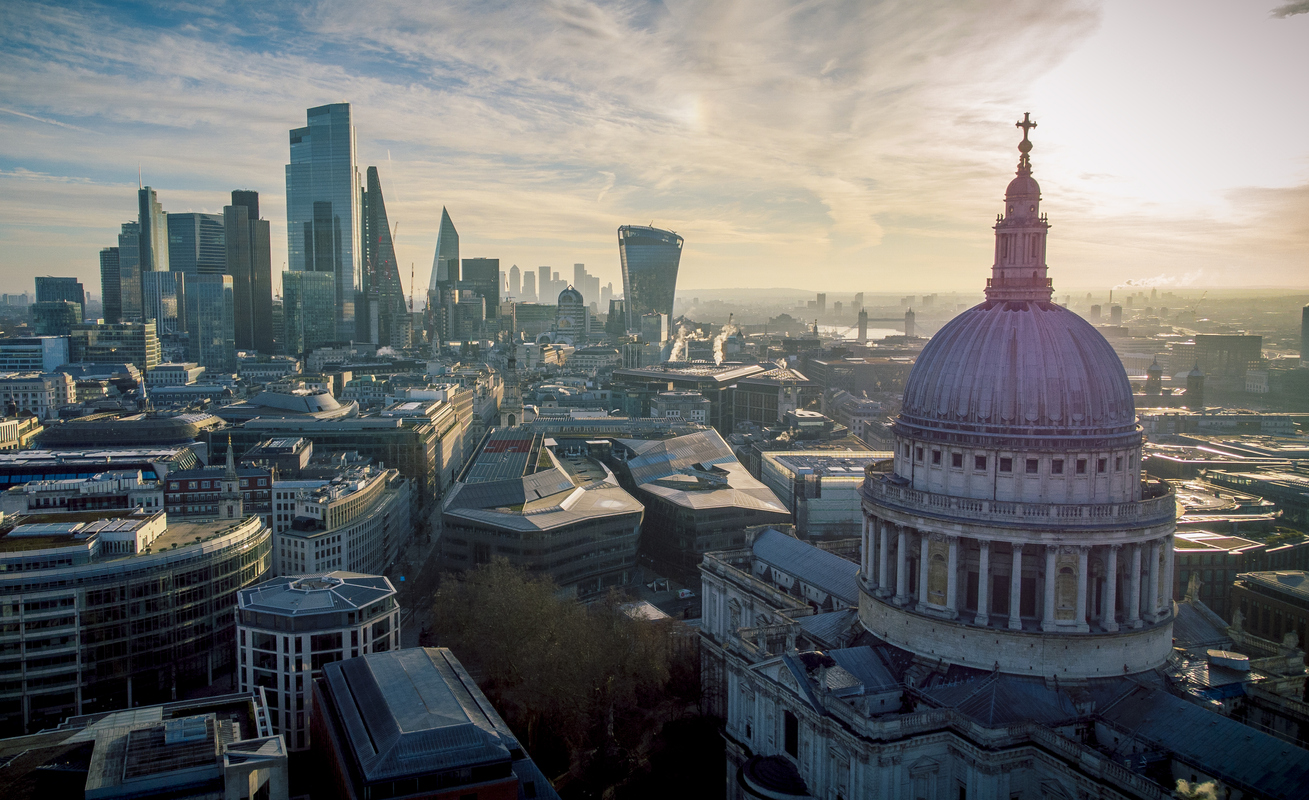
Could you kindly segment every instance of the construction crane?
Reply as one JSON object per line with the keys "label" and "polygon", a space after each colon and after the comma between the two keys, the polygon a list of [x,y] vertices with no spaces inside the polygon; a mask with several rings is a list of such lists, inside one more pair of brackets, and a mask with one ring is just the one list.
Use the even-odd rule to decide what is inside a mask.
{"label": "construction crane", "polygon": [[1207,289],[1196,302],[1190,306],[1189,310],[1193,317],[1193,319],[1197,312],[1198,307],[1207,295]]}

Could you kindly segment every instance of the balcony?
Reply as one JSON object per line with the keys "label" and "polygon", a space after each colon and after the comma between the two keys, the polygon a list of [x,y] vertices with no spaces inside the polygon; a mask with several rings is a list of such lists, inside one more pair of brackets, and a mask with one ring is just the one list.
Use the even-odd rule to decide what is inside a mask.
{"label": "balcony", "polygon": [[1167,523],[1176,516],[1176,501],[1172,489],[1161,480],[1142,484],[1143,500],[1106,504],[1059,504],[993,500],[955,497],[918,490],[892,482],[892,476],[869,473],[861,491],[867,500],[931,516],[1031,527],[1110,527],[1127,525],[1138,526]]}

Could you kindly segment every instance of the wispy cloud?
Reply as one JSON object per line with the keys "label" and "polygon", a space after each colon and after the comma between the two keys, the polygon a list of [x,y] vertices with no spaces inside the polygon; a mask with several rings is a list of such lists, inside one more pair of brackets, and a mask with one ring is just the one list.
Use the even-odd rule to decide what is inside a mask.
{"label": "wispy cloud", "polygon": [[[15,171],[86,178],[95,188],[73,197],[48,188],[0,196],[0,218],[37,226],[47,212],[65,244],[41,251],[47,266],[94,278],[95,252],[134,211],[134,196],[109,197],[134,178],[137,161],[171,211],[221,207],[230,188],[255,188],[276,232],[274,263],[284,260],[284,173],[288,128],[303,124],[304,107],[350,100],[358,124],[360,164],[380,164],[390,215],[404,221],[398,259],[416,261],[424,284],[442,205],[450,206],[469,252],[523,265],[587,262],[608,281],[619,278],[613,228],[635,220],[673,227],[688,238],[683,282],[688,286],[794,284],[799,274],[816,286],[897,287],[907,282],[978,285],[990,257],[987,224],[1016,153],[1010,121],[1029,106],[1033,84],[1096,32],[1101,10],[1088,0],[1021,0],[978,6],[948,2],[635,2],[409,2],[378,4],[325,0],[231,6],[218,13],[160,5],[132,13],[106,6],[11,3],[0,9],[0,95],[9,114],[0,120],[0,184],[20,178]],[[1084,210],[1089,228],[1113,223],[1101,201],[1115,189],[1113,175],[1083,180],[1079,169],[1060,190],[1070,208]],[[20,248],[0,254],[10,280],[32,254]],[[1057,145],[1047,138],[1037,149],[1056,175]]]}

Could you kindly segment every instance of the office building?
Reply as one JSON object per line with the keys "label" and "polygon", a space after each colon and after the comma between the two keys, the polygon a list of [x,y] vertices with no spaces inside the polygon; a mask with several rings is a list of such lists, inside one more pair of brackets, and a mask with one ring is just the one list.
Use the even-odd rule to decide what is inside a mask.
{"label": "office building", "polygon": [[797,370],[784,366],[765,364],[767,370],[739,379],[732,391],[733,423],[751,422],[761,427],[772,427],[783,423],[786,413],[816,406],[822,395],[822,386]]}
{"label": "office building", "polygon": [[86,302],[85,292],[81,283],[76,278],[66,277],[59,277],[37,276],[35,280],[35,302],[66,301],[78,304],[84,316],[77,321],[85,320]]}
{"label": "office building", "polygon": [[537,302],[536,273],[530,270],[525,270],[522,275],[522,288],[519,300],[522,303],[533,303]]}
{"label": "office building", "polygon": [[0,601],[14,619],[13,678],[0,685],[0,728],[15,734],[47,729],[67,716],[106,711],[173,699],[179,690],[211,684],[215,673],[230,671],[236,659],[234,609],[238,590],[263,578],[270,566],[271,533],[257,516],[234,521],[172,523],[161,510],[34,513],[5,519],[0,533]]}
{"label": "office building", "polygon": [[169,271],[169,233],[166,213],[157,199],[155,190],[147,185],[139,189],[138,195],[139,215],[138,219],[139,231],[139,261],[141,273]]}
{"label": "office building", "polygon": [[459,240],[458,233],[445,207],[443,206],[428,293],[439,291],[444,294],[454,288],[461,278],[460,269]]}
{"label": "office building", "polygon": [[186,289],[187,274],[181,271],[143,273],[142,278],[143,316],[146,320],[155,321],[157,334],[162,338],[179,336],[188,332],[187,316]]}
{"label": "office building", "polygon": [[37,734],[0,740],[0,762],[5,763],[5,790],[8,800],[47,800],[51,798],[95,798],[99,800],[215,800],[219,798],[260,798],[264,800],[289,800],[289,766],[287,749],[281,737],[270,731],[265,704],[257,691],[170,702],[73,717]]}
{"label": "office building", "polygon": [[462,291],[470,291],[485,300],[486,319],[493,320],[498,318],[500,300],[499,259],[481,258],[464,258],[461,263],[461,277],[458,288]]}
{"label": "office building", "polygon": [[149,479],[153,480],[174,470],[195,468],[200,462],[191,446],[186,444],[174,444],[164,446],[142,447],[118,447],[111,445],[99,448],[26,450],[18,452],[0,453],[0,491],[38,481],[86,480],[107,471],[131,470],[139,471]]}
{"label": "office building", "polygon": [[381,573],[391,568],[400,548],[411,535],[412,484],[393,468],[355,465],[337,469],[327,478],[313,482],[302,477],[292,480],[287,487],[280,480],[273,488],[272,511],[274,529],[274,569],[278,575],[312,574],[341,569],[364,573]]}
{"label": "office building", "polygon": [[50,372],[69,362],[69,338],[64,336],[17,337],[0,339],[0,373],[11,372]]}
{"label": "office building", "polygon": [[[617,369],[613,374],[613,384],[615,388],[638,390],[644,389],[653,394],[660,391],[683,390],[699,392],[710,401],[708,424],[724,435],[730,435],[734,429],[733,393],[740,381],[769,371],[765,365],[753,364],[676,364],[672,362],[649,367]],[[642,415],[648,415],[648,399],[647,406],[641,410]],[[778,387],[771,387],[771,392],[778,393]]]}
{"label": "office building", "polygon": [[684,240],[675,233],[647,226],[623,226],[617,229],[627,316],[626,324],[629,331],[639,330],[641,317],[648,313],[663,313],[673,320],[673,306],[677,276]]}
{"label": "office building", "polygon": [[326,664],[370,654],[400,649],[400,620],[395,588],[386,577],[336,570],[324,573],[275,578],[238,592],[237,627],[239,663],[239,684],[242,692],[264,690],[272,732],[283,736],[290,751],[308,749],[312,686]]}
{"label": "office building", "polygon": [[188,342],[188,359],[204,366],[209,374],[230,374],[236,371],[236,357],[233,278],[227,275],[200,275],[190,282],[185,295],[188,325],[190,332]]}
{"label": "office building", "polygon": [[641,553],[651,558],[661,572],[684,581],[693,581],[700,562],[706,552],[738,547],[745,542],[745,527],[761,525],[789,525],[791,515],[769,488],[750,474],[715,430],[706,430],[662,439],[611,439],[611,464],[622,483],[646,507],[641,536]]}
{"label": "office building", "polygon": [[83,322],[82,308],[78,303],[65,300],[34,301],[29,307],[33,328],[37,336],[69,336],[72,325]]}
{"label": "office building", "polygon": [[521,290],[522,272],[516,264],[511,266],[508,275],[508,292],[509,296],[515,299],[521,299],[522,292]]}
{"label": "office building", "polygon": [[489,562],[493,556],[509,558],[510,563],[551,578],[565,591],[585,599],[630,583],[634,579],[643,506],[621,487],[611,470],[579,448],[551,453],[542,434],[520,427],[493,431],[443,504],[440,559],[443,569],[461,572]]}
{"label": "office building", "polygon": [[118,247],[101,248],[99,256],[101,285],[102,289],[102,313],[105,321],[112,323],[121,321],[122,311],[120,252]]}
{"label": "office building", "polygon": [[204,367],[195,362],[171,362],[169,363],[162,363],[147,372],[147,382],[150,387],[177,386],[185,386],[195,384],[205,371]]}
{"label": "office building", "polygon": [[871,465],[890,460],[894,454],[888,451],[842,451],[777,450],[762,452],[760,456],[760,477],[792,514],[798,535],[807,538],[852,538],[860,535],[861,499],[860,491],[865,477],[865,469]]}
{"label": "office building", "polygon": [[109,321],[142,322],[141,241],[140,224],[136,222],[122,223],[118,247],[120,320],[106,320]]}
{"label": "office building", "polygon": [[555,342],[581,347],[586,344],[589,331],[589,317],[582,294],[570,285],[559,294],[556,307],[554,334]]}
{"label": "office building", "polygon": [[[642,315],[640,323],[640,335],[643,342],[654,344],[663,344],[668,338],[668,317],[660,312]],[[615,314],[611,307],[611,317]]]}
{"label": "office building", "polygon": [[708,418],[710,402],[698,392],[686,391],[668,391],[659,393],[650,399],[651,418],[678,418],[702,425],[708,425]]}
{"label": "office building", "polygon": [[130,363],[143,373],[160,363],[160,345],[154,321],[143,322],[103,323],[83,323],[73,326],[69,338],[69,363]]}
{"label": "office building", "polygon": [[335,290],[334,278],[327,273],[303,271],[283,271],[283,299],[284,337],[283,350],[288,354],[299,357],[331,342],[336,341],[334,316]]}
{"label": "office building", "polygon": [[452,652],[445,648],[413,648],[359,656],[327,664],[313,684],[312,743],[317,762],[325,766],[313,797],[325,800],[358,800],[390,797],[437,798],[479,798],[483,800],[514,800],[519,797],[558,800],[558,795]]}
{"label": "office building", "polygon": [[226,234],[223,216],[209,213],[187,212],[167,214],[169,270],[192,276],[204,274],[224,274],[227,268],[226,247]]}
{"label": "office building", "polygon": [[363,261],[363,279],[361,297],[364,301],[356,310],[360,328],[355,338],[393,348],[409,347],[412,328],[386,210],[377,168],[371,165],[367,170],[367,181],[361,204]]}
{"label": "office building", "polygon": [[32,373],[0,374],[0,410],[4,410],[6,416],[10,416],[10,410],[20,416],[33,415],[42,420],[57,418],[59,408],[76,402],[73,379],[64,372]]}
{"label": "office building", "polygon": [[587,305],[598,305],[600,293],[599,278],[590,274],[582,263],[575,263],[572,287],[582,294]]}
{"label": "office building", "polygon": [[231,192],[232,204],[224,207],[222,219],[224,230],[224,272],[232,277],[233,289],[235,342],[237,350],[254,351],[267,355],[274,352],[270,227],[269,221],[260,218],[258,193],[250,190],[235,190]]}
{"label": "office building", "polygon": [[286,167],[287,205],[288,269],[293,272],[313,272],[329,274],[334,277],[333,298],[334,341],[355,339],[355,296],[360,287],[360,180],[356,162],[356,136],[349,103],[337,103],[307,109],[307,126],[290,130],[290,162]]}

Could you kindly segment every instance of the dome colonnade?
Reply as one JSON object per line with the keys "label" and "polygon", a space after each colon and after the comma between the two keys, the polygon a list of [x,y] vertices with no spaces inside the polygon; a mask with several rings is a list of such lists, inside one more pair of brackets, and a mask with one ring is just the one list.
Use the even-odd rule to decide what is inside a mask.
{"label": "dome colonnade", "polygon": [[1099,331],[1072,312],[1053,303],[1045,258],[1049,223],[1040,210],[1040,188],[1031,176],[1027,117],[1017,175],[1006,191],[1005,210],[996,223],[995,260],[984,303],[960,314],[933,336],[918,358],[906,385],[901,412],[894,424],[895,454],[889,474],[870,469],[861,490],[863,514],[860,617],[867,630],[922,657],[1006,672],[1085,677],[1146,671],[1163,663],[1171,649],[1172,539],[1175,527],[1175,498],[1165,482],[1144,480],[1140,469],[1143,434],[1137,423],[1131,387],[1119,358]]}

